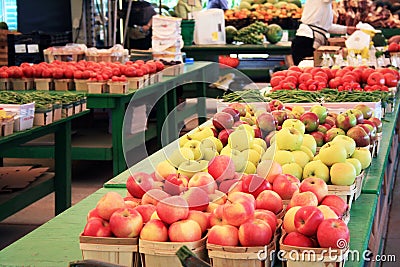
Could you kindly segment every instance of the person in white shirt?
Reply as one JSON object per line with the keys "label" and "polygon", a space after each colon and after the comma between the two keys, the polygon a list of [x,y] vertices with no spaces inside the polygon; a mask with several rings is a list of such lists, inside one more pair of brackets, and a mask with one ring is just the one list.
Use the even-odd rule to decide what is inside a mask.
{"label": "person in white shirt", "polygon": [[303,8],[301,23],[292,42],[292,55],[294,64],[297,65],[306,57],[312,57],[315,49],[322,45],[327,45],[327,37],[328,33],[340,34],[353,33],[356,29],[355,27],[351,26],[338,25],[333,23],[333,19],[332,0],[307,0]]}

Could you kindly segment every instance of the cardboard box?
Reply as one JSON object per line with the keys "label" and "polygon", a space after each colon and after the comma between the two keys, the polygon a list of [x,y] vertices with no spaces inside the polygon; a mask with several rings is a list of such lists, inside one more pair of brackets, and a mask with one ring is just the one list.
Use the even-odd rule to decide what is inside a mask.
{"label": "cardboard box", "polygon": [[328,38],[328,42],[329,46],[335,46],[346,47],[345,43],[346,39],[345,37],[331,37],[333,38]]}
{"label": "cardboard box", "polygon": [[35,111],[35,103],[33,102],[31,103],[21,105],[15,104],[0,104],[0,108],[2,108],[7,111],[15,112],[17,115],[13,118],[15,119],[14,124],[14,131],[20,131],[32,128],[33,126],[34,117]]}
{"label": "cardboard box", "polygon": [[315,67],[320,66],[323,60],[322,57],[324,53],[327,53],[331,55],[332,59],[334,59],[334,55],[338,55],[338,54],[342,53],[342,47],[338,46],[321,46],[316,50],[314,52],[314,65]]}
{"label": "cardboard box", "polygon": [[34,119],[34,123],[32,123],[36,126],[43,126],[51,124],[53,121],[53,110],[51,109],[48,109],[44,110],[36,110],[35,112]]}

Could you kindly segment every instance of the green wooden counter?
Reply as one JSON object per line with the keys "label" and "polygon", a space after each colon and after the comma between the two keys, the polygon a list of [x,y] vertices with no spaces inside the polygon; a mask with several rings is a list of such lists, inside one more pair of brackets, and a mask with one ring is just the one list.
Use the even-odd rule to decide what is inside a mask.
{"label": "green wooden counter", "polygon": [[55,214],[58,214],[71,206],[71,121],[78,117],[88,113],[90,111],[84,111],[77,114],[62,119],[45,126],[39,126],[23,131],[4,137],[0,137],[0,151],[8,149],[12,149],[21,144],[34,139],[51,133],[55,133],[55,143],[54,147],[55,153],[55,177],[51,176],[43,177],[38,179],[29,186],[20,191],[16,191],[12,193],[0,195],[0,221],[6,218],[34,202],[55,191]]}
{"label": "green wooden counter", "polygon": [[363,182],[362,192],[365,193],[380,194],[385,172],[383,171],[385,170],[389,159],[390,149],[392,142],[399,142],[393,139],[393,133],[395,129],[397,123],[399,110],[399,100],[397,97],[394,112],[386,114],[383,120],[383,126],[382,139],[380,145],[380,152],[377,157],[373,159],[371,166],[367,169],[365,174],[365,178]]}
{"label": "green wooden counter", "polygon": [[[155,137],[159,138],[158,143],[161,144],[161,132],[165,140],[163,142],[168,143],[173,140],[178,136],[177,122],[171,116],[171,123],[164,125],[164,121],[177,105],[176,96],[176,87],[192,81],[208,81],[206,77],[214,77],[214,81],[219,77],[215,75],[215,64],[208,62],[196,62],[190,65],[185,65],[183,74],[176,76],[164,76],[162,81],[145,87],[139,90],[132,90],[125,94],[87,94],[87,107],[90,109],[110,109],[110,121],[112,125],[111,132],[111,137],[107,139],[109,135],[105,133],[106,137],[98,141],[94,137],[92,141],[90,135],[94,132],[86,133],[84,129],[79,129],[83,135],[87,135],[84,140],[73,145],[72,152],[72,158],[75,160],[113,160],[113,172],[115,176],[125,170],[127,165],[124,156],[124,151],[129,150]],[[146,132],[135,134],[129,134],[123,131],[124,118],[126,113],[127,108],[134,97],[136,105],[140,105],[150,101],[156,102],[156,128],[149,124]],[[43,158],[50,158],[54,156],[54,150],[47,145],[35,145],[30,147],[16,148],[10,151],[0,153],[4,157],[17,157],[24,158],[28,149],[30,157]],[[206,83],[195,83],[195,89],[197,96],[206,96]],[[206,116],[205,105],[205,100],[201,99],[194,111],[204,117]],[[193,109],[190,113],[186,113],[185,118],[193,114]],[[106,143],[111,138],[111,145]],[[124,142],[127,147],[122,147]],[[131,108],[135,104],[131,104]]]}
{"label": "green wooden counter", "polygon": [[[126,196],[126,189],[120,188],[102,188],[83,200],[9,246],[0,251],[0,266],[61,266],[66,267],[69,262],[82,259],[82,255],[79,246],[79,236],[83,229],[85,224],[85,219],[88,211],[95,207],[96,203],[106,192],[113,191],[119,192],[122,196]],[[358,251],[361,256],[362,252],[367,249],[369,235],[376,206],[377,196],[372,194],[362,194],[359,199],[362,205],[353,205],[351,212],[351,219],[349,225],[351,234],[350,249]],[[348,261],[345,266],[363,266],[363,261]]]}

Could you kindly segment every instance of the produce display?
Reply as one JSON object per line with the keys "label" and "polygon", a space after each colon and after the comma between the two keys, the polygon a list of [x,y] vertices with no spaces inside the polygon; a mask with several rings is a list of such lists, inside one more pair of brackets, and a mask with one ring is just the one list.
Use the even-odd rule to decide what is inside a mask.
{"label": "produce display", "polygon": [[241,42],[247,44],[263,44],[264,40],[264,33],[266,33],[267,29],[267,25],[266,25],[262,22],[255,22],[251,24],[239,30],[238,29],[236,36],[234,36],[234,40],[238,42]]}
{"label": "produce display", "polygon": [[[83,235],[95,236],[136,237],[147,242],[190,242],[202,239],[206,235],[209,246],[246,247],[262,247],[277,241],[277,237],[282,231],[284,235],[283,244],[293,246],[318,248],[337,248],[339,238],[349,242],[350,234],[345,219],[351,206],[348,199],[334,194],[329,187],[344,188],[355,185],[356,177],[371,164],[371,154],[366,143],[359,143],[375,136],[378,130],[382,131],[380,120],[372,117],[371,110],[362,105],[356,106],[342,114],[336,114],[319,105],[314,105],[308,112],[301,107],[286,108],[281,101],[259,102],[259,106],[237,102],[231,103],[221,111],[215,113],[210,121],[179,138],[173,151],[154,166],[154,173],[132,172],[126,182],[127,196],[107,193],[89,214]],[[325,144],[319,144],[320,136],[327,139]],[[328,134],[328,128],[337,131]]]}

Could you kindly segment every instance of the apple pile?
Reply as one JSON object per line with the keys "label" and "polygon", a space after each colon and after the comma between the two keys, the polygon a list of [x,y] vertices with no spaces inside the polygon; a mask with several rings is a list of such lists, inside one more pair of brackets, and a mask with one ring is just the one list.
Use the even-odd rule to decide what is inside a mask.
{"label": "apple pile", "polygon": [[328,195],[328,186],[322,179],[315,177],[311,177],[303,180],[300,185],[299,191],[295,193],[289,203],[288,208],[284,217],[282,227],[286,234],[283,240],[283,244],[298,247],[328,247],[337,248],[337,240],[342,238],[349,242],[349,231],[346,224],[343,220],[348,210],[348,205],[342,198],[336,195]]}
{"label": "apple pile", "polygon": [[292,90],[297,88],[302,90],[311,91],[315,91],[327,88],[337,89],[340,91],[378,91],[376,90],[387,91],[391,87],[396,87],[399,80],[399,72],[396,70],[388,68],[380,68],[376,69],[365,66],[347,66],[340,69],[329,68],[311,67],[301,68],[297,66],[292,66],[287,70],[277,71],[272,74],[270,82],[273,90]]}
{"label": "apple pile", "polygon": [[260,193],[260,197],[262,193],[271,193],[273,197],[269,199],[270,195],[256,198],[251,194],[238,191],[233,191],[229,193],[225,204],[219,205],[210,213],[210,227],[207,237],[207,242],[211,244],[226,246],[241,246],[248,247],[268,245],[272,240],[279,225],[276,214],[269,210],[261,208],[265,204],[271,207],[273,204],[266,203],[269,201],[276,202],[279,207],[278,209],[282,209],[282,201],[277,194],[270,190],[265,190]]}

